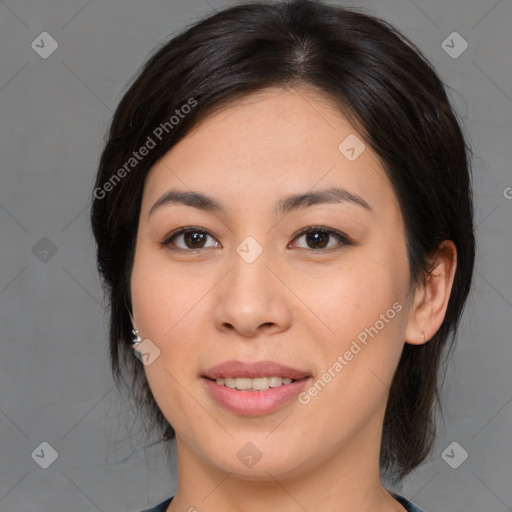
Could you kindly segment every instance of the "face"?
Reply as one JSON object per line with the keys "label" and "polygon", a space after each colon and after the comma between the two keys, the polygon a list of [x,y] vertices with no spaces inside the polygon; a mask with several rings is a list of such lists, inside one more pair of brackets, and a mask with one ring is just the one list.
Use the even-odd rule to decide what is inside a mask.
{"label": "face", "polygon": [[[403,347],[410,297],[408,264],[402,215],[391,185],[375,153],[329,100],[305,88],[269,89],[247,97],[208,117],[153,166],[145,182],[131,284],[134,323],[142,338],[150,340],[146,376],[160,409],[176,431],[178,450],[200,464],[254,480],[294,476],[341,456],[358,458],[367,453],[377,454],[389,387]],[[167,194],[171,191],[206,195],[211,201],[189,201]],[[309,200],[285,199],[315,193]]]}

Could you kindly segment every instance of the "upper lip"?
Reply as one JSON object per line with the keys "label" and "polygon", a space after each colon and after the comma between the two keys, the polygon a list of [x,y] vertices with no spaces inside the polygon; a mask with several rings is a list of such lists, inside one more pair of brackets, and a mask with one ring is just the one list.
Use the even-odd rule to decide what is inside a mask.
{"label": "upper lip", "polygon": [[274,376],[299,380],[310,376],[308,372],[294,368],[275,362],[266,360],[255,362],[243,362],[236,360],[229,360],[216,365],[204,372],[203,377],[214,380],[220,378],[225,378],[229,377],[236,378],[256,378],[261,377]]}

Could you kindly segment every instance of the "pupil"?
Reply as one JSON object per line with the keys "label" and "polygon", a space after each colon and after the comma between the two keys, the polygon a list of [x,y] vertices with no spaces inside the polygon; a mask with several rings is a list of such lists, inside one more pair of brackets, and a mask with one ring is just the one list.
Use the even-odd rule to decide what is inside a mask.
{"label": "pupil", "polygon": [[[190,241],[190,245],[194,246],[191,248],[198,248],[202,247],[201,242],[202,241],[204,241],[205,234],[204,233],[194,232],[190,232],[185,234],[185,238],[187,243],[187,246],[189,241]],[[195,244],[199,244],[198,246]]]}
{"label": "pupil", "polygon": [[310,232],[305,236],[307,236],[307,240],[308,244],[316,245],[314,244],[320,244],[320,248],[326,247],[327,243],[328,235],[327,233],[319,232]]}

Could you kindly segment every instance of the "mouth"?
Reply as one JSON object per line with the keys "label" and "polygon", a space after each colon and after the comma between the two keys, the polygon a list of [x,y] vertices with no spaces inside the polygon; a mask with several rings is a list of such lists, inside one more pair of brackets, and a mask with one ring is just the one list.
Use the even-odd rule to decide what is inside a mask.
{"label": "mouth", "polygon": [[211,398],[224,409],[235,414],[250,415],[258,415],[270,413],[284,406],[297,396],[312,377],[311,373],[270,361],[243,363],[239,361],[226,361],[207,370],[201,377]]}

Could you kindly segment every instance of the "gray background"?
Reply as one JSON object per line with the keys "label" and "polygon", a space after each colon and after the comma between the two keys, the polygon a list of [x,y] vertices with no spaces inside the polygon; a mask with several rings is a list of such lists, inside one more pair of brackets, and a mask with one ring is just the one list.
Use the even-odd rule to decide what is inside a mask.
{"label": "gray background", "polygon": [[[231,3],[222,1],[100,0],[12,0],[0,2],[0,231],[1,239],[0,292],[0,508],[3,512],[26,511],[120,512],[139,509],[169,496],[176,490],[175,471],[160,454],[160,447],[143,448],[136,418],[114,388],[108,369],[104,302],[95,269],[94,245],[88,222],[89,198],[106,128],[126,84],[153,48],[195,20]],[[432,459],[404,481],[401,491],[428,511],[512,511],[511,461],[512,385],[509,368],[512,354],[512,273],[510,269],[512,197],[511,146],[512,93],[511,72],[512,4],[510,0],[377,0],[345,3],[364,7],[393,23],[419,45],[452,90],[451,94],[465,124],[474,149],[474,181],[478,243],[475,282],[462,322],[458,346],[448,370],[443,393],[444,415]],[[55,53],[43,60],[30,45],[45,30],[60,44]],[[455,440],[470,454],[458,469],[452,469],[440,455]],[[457,59],[449,55],[440,44],[456,30],[470,45]],[[50,468],[42,469],[30,454],[46,441],[59,453]],[[452,461],[461,458],[460,447],[449,453]]]}

